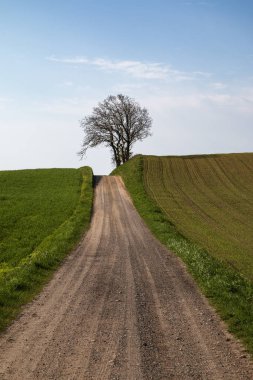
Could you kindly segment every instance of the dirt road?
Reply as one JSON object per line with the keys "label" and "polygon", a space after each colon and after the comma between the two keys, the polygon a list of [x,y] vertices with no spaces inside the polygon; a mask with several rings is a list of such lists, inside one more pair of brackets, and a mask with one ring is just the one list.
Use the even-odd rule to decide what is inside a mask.
{"label": "dirt road", "polygon": [[225,331],[222,325],[199,292],[182,264],[152,237],[133,207],[120,179],[115,177],[97,178],[94,212],[90,230],[76,251],[67,258],[52,280],[34,302],[28,305],[15,323],[0,338],[0,379],[9,380],[48,379],[119,379],[123,380],[160,379],[229,379],[244,380],[253,378],[252,365],[240,346]]}

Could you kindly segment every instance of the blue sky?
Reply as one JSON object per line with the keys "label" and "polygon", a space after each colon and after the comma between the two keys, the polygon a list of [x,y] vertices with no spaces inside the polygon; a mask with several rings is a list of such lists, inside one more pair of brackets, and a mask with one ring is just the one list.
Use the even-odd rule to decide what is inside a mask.
{"label": "blue sky", "polygon": [[84,164],[90,164],[96,173],[109,173],[112,168],[109,151],[101,147],[89,151],[84,161],[80,162],[76,154],[80,147],[82,134],[79,124],[80,119],[91,112],[93,107],[110,94],[124,93],[134,98],[142,105],[148,108],[153,119],[153,136],[135,146],[135,153],[156,154],[182,154],[253,151],[253,1],[243,0],[56,0],[34,1],[2,0],[0,4],[0,165],[0,170],[42,167],[78,167]]}

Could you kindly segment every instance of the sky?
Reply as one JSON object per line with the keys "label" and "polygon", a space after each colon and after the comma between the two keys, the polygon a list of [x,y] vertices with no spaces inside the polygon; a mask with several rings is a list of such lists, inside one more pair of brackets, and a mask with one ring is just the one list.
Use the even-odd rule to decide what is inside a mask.
{"label": "sky", "polygon": [[253,0],[247,0],[21,0],[0,0],[0,170],[11,170],[31,168],[75,167],[90,165],[96,174],[109,174],[113,168],[109,149],[101,146],[88,151],[82,162],[77,155],[84,135],[79,122],[86,116],[91,114],[93,108],[110,94],[115,95],[121,93],[135,99],[140,105],[147,108],[153,120],[152,136],[134,145],[134,153],[162,155],[181,155],[210,153],[253,152]]}

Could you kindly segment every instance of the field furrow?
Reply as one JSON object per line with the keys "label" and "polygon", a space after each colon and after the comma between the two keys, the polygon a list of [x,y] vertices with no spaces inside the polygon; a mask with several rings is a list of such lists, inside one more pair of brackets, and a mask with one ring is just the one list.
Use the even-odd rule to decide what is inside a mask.
{"label": "field furrow", "polygon": [[144,157],[144,182],[148,193],[181,233],[202,246],[215,256],[225,261],[251,279],[253,278],[253,194],[252,190],[253,186],[253,154],[235,154],[233,155],[222,155],[187,157],[156,157],[148,156]]}

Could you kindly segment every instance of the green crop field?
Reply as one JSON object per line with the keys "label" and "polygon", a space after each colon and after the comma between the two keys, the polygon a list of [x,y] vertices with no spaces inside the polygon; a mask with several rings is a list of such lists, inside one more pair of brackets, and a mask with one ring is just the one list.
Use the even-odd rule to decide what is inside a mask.
{"label": "green crop field", "polygon": [[11,171],[0,171],[0,330],[17,314],[20,305],[29,300],[41,287],[53,270],[76,243],[89,223],[92,204],[92,170],[87,167],[79,169],[46,169]]}
{"label": "green crop field", "polygon": [[230,331],[243,341],[248,350],[253,354],[253,218],[253,154],[236,154],[178,157],[136,156],[123,165],[113,171],[111,175],[121,175],[138,211],[154,235],[185,262],[190,272],[202,290],[227,324]]}
{"label": "green crop field", "polygon": [[197,243],[211,254],[223,260],[253,281],[253,154],[230,154],[228,155],[196,156],[188,157],[144,157],[144,179],[145,187],[150,197],[157,203],[180,232],[191,240]]}

